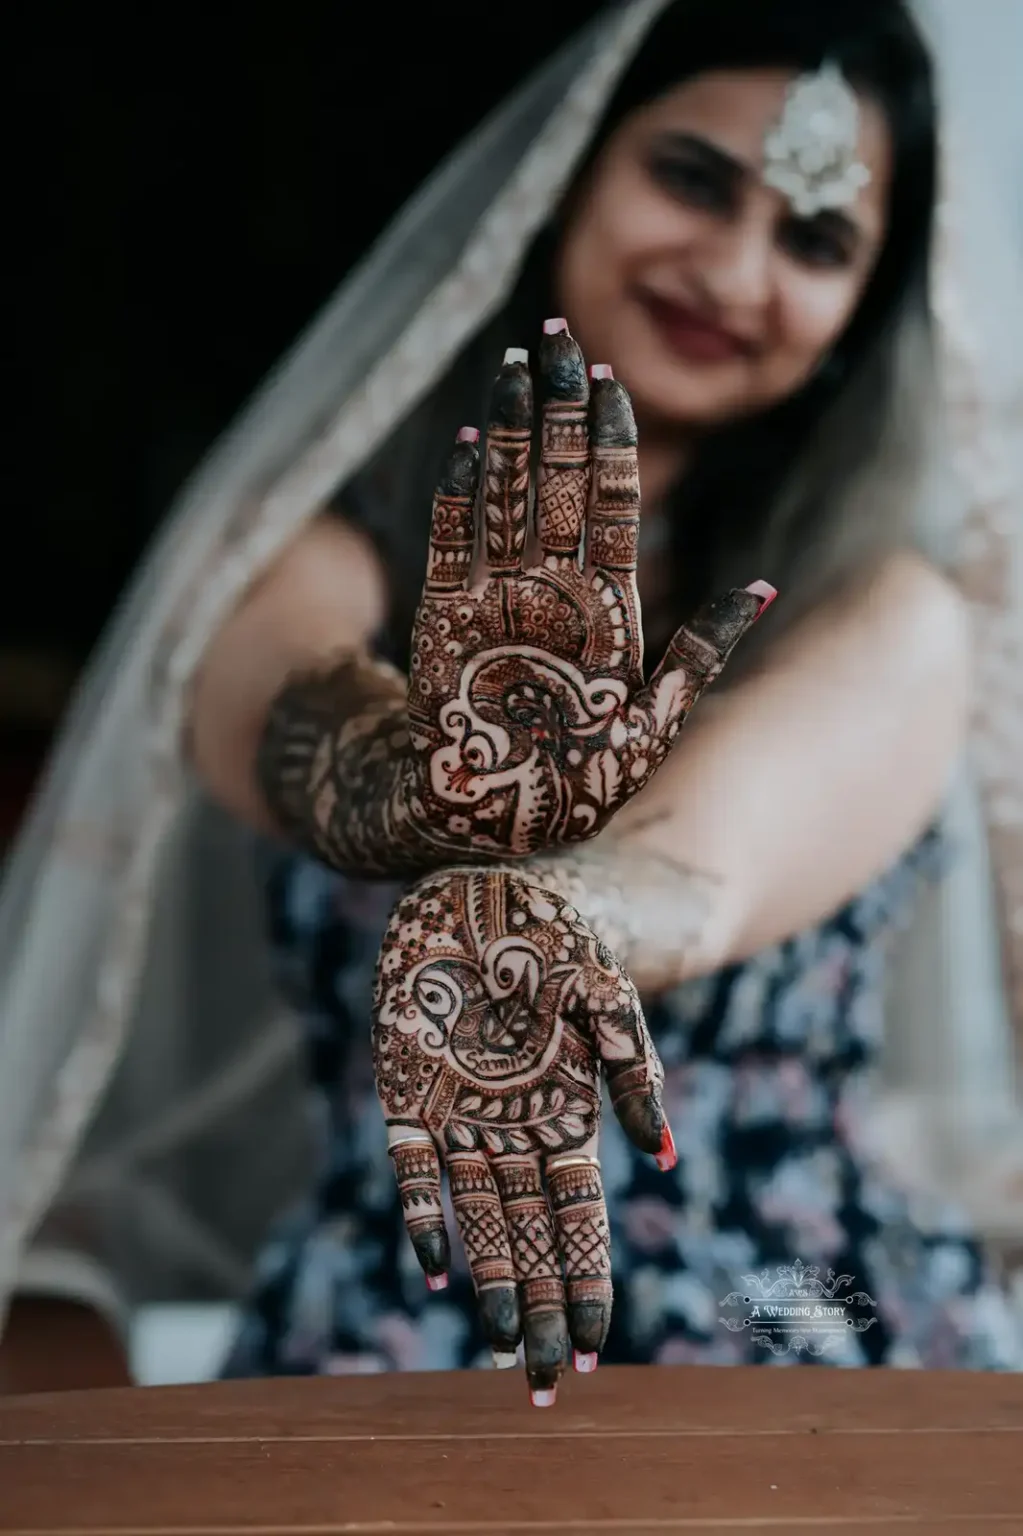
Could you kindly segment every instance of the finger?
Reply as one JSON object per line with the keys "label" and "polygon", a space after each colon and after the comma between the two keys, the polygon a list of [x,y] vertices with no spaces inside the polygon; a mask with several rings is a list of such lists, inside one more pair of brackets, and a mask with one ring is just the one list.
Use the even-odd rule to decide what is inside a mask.
{"label": "finger", "polygon": [[[775,589],[766,582],[758,581],[743,589],[735,589],[705,605],[691,621],[678,630],[669,645],[666,656],[654,673],[646,691],[653,702],[661,694],[675,694],[683,714],[690,709],[705,688],[717,678],[736,645],[772,603],[777,594]],[[665,680],[670,680],[670,687],[664,688]]]}
{"label": "finger", "polygon": [[527,529],[533,405],[532,382],[527,364],[528,354],[520,349],[511,348],[506,352],[504,362],[492,391],[487,435],[483,503],[485,549],[489,571],[495,575],[513,575],[520,570]]}
{"label": "finger", "polygon": [[464,426],[460,431],[434,496],[425,589],[430,595],[464,590],[471,569],[475,540],[474,510],[479,481],[478,430]]}
{"label": "finger", "polygon": [[481,1152],[447,1154],[446,1161],[451,1199],[477,1294],[479,1314],[484,1333],[493,1351],[497,1366],[514,1365],[521,1332],[519,1300],[505,1216],[497,1186],[487,1160]]}
{"label": "finger", "polygon": [[546,1170],[548,1193],[564,1269],[569,1334],[573,1346],[575,1369],[584,1373],[594,1370],[607,1337],[612,1307],[611,1253],[610,1234],[599,1163],[595,1156],[571,1154],[547,1160]]}
{"label": "finger", "polygon": [[441,1290],[447,1287],[450,1262],[450,1243],[444,1220],[441,1198],[441,1172],[439,1158],[433,1140],[426,1131],[418,1132],[402,1127],[389,1127],[389,1153],[393,1161],[406,1227],[418,1260],[426,1275],[430,1290]]}
{"label": "finger", "polygon": [[640,489],[637,450],[637,431],[630,398],[623,385],[614,380],[609,365],[597,365],[590,370],[591,390],[589,416],[594,497],[589,513],[587,537],[587,560],[590,565],[604,571],[633,575],[637,566],[640,511]]}
{"label": "finger", "polygon": [[558,1382],[568,1362],[569,1341],[562,1273],[552,1216],[542,1182],[539,1160],[531,1156],[493,1158],[493,1169],[505,1215],[515,1273],[519,1286],[527,1379],[534,1407],[553,1406]]}
{"label": "finger", "polygon": [[675,1166],[677,1155],[662,1104],[664,1073],[660,1059],[651,1037],[636,988],[606,945],[598,940],[592,946],[590,973],[590,993],[603,1004],[592,1016],[594,1035],[606,1078],[613,1110],[622,1128],[635,1146],[653,1155],[660,1170],[667,1171]]}
{"label": "finger", "polygon": [[589,493],[588,401],[589,385],[581,350],[569,334],[565,320],[547,320],[539,356],[542,387],[542,419],[541,454],[537,492],[539,539],[545,556],[577,559]]}

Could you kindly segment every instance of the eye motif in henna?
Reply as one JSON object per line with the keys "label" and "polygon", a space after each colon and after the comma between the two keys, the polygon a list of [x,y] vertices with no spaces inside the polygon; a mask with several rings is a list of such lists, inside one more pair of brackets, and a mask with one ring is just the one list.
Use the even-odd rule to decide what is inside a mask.
{"label": "eye motif in henna", "polygon": [[420,1261],[436,1285],[449,1260],[441,1203],[439,1147],[447,1169],[454,1209],[479,1297],[483,1325],[497,1353],[511,1356],[524,1332],[529,1380],[536,1392],[552,1388],[567,1360],[569,1339],[586,1359],[602,1346],[611,1312],[610,1245],[596,1149],[601,1103],[601,1073],[607,1078],[614,1110],[634,1142],[654,1155],[663,1150],[666,1132],[660,1102],[663,1076],[634,987],[613,956],[568,904],[514,872],[496,869],[441,872],[423,879],[397,904],[378,961],[374,1011],[373,1062],[408,1229]]}
{"label": "eye motif in henna", "polygon": [[409,808],[454,848],[526,855],[549,845],[589,839],[645,784],[667,755],[690,708],[766,605],[764,584],[725,595],[677,633],[650,684],[644,684],[642,630],[636,575],[640,499],[635,426],[628,396],[606,369],[595,369],[592,390],[579,348],[564,328],[544,336],[540,359],[544,393],[536,511],[540,565],[522,568],[527,536],[533,408],[531,378],[522,353],[511,351],[495,385],[482,474],[481,540],[489,574],[481,589],[468,585],[477,535],[475,508],[481,469],[472,431],[463,432],[436,497],[426,586],[414,629],[408,703],[411,763]]}

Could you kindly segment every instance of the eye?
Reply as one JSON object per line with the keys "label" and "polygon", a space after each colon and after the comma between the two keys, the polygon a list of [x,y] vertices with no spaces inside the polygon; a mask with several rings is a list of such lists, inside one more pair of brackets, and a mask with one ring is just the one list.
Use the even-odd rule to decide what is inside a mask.
{"label": "eye", "polygon": [[804,265],[816,268],[841,268],[850,264],[853,254],[851,237],[832,227],[822,219],[793,219],[784,220],[779,233],[779,244],[792,258]]}
{"label": "eye", "polygon": [[733,203],[733,190],[729,178],[721,174],[721,170],[690,156],[668,155],[655,155],[650,162],[650,173],[655,183],[679,201],[696,208],[724,212],[729,211]]}

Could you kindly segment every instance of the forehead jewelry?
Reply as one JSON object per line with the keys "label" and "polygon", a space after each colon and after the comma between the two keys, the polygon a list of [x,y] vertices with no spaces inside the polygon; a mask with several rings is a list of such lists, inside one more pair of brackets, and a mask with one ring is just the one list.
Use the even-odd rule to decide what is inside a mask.
{"label": "forehead jewelry", "polygon": [[763,182],[787,197],[796,215],[809,219],[823,210],[849,206],[870,179],[870,171],[857,157],[860,113],[857,98],[837,65],[825,63],[817,72],[802,75],[788,87],[781,117],[765,136]]}

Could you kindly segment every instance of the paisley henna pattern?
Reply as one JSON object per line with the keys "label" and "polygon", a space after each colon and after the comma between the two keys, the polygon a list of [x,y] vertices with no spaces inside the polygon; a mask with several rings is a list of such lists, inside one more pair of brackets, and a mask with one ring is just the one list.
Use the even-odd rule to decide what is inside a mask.
{"label": "paisley henna pattern", "polygon": [[[484,540],[490,575],[483,587],[452,584],[453,573],[464,566],[470,540],[466,508],[473,495],[473,461],[463,452],[437,493],[428,580],[414,629],[409,699],[413,813],[451,852],[524,856],[544,847],[590,839],[646,783],[668,753],[688,712],[766,603],[755,591],[733,591],[679,632],[649,687],[642,682],[643,646],[636,571],[640,502],[635,423],[627,393],[610,377],[589,382],[577,343],[564,331],[544,337],[539,360],[544,400],[536,510],[542,564],[524,570],[519,562],[525,544],[532,392],[528,370],[520,361],[505,364],[494,388],[483,489]],[[460,558],[450,556],[451,522],[459,522]]]}
{"label": "paisley henna pattern", "polygon": [[517,872],[498,870],[450,870],[426,877],[401,899],[391,918],[379,958],[374,1001],[373,1062],[410,1237],[427,1275],[439,1276],[447,1261],[436,1147],[447,1165],[453,1206],[478,1293],[484,1325],[496,1351],[513,1351],[522,1328],[530,1384],[536,1391],[552,1388],[568,1360],[569,1339],[586,1354],[600,1347],[606,1335],[611,1299],[608,1227],[596,1158],[603,1070],[619,1120],[636,1145],[656,1155],[664,1146],[665,1124],[660,1102],[663,1076],[634,987],[613,956],[570,905]]}
{"label": "paisley henna pattern", "polygon": [[[677,633],[649,685],[643,682],[643,644],[636,572],[640,499],[635,424],[627,393],[603,369],[590,385],[578,346],[566,331],[544,335],[540,356],[542,423],[536,511],[542,563],[523,569],[528,526],[534,386],[521,353],[511,352],[494,385],[482,472],[475,431],[463,428],[435,494],[425,587],[415,622],[406,697],[397,673],[364,657],[345,657],[320,674],[291,680],[274,703],[260,748],[257,770],[264,795],[282,828],[336,868],[355,874],[406,876],[466,858],[486,862],[591,839],[643,787],[668,754],[690,709],[765,606],[770,589],[733,591],[706,608]],[[478,541],[486,558],[486,579],[473,585],[473,560]]]}

